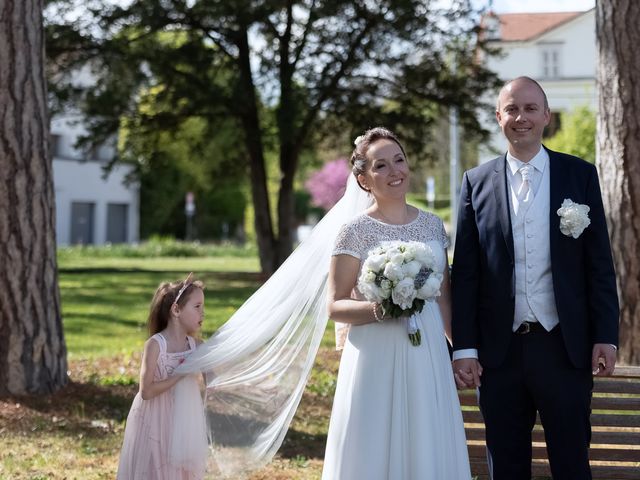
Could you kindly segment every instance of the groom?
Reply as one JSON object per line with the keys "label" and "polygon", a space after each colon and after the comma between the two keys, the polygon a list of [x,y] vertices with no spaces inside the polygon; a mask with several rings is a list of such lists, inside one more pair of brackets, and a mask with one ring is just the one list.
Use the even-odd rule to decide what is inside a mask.
{"label": "groom", "polygon": [[[531,432],[538,412],[543,425],[553,480],[591,480],[588,453],[591,434],[590,409],[593,375],[611,375],[615,367],[619,311],[614,270],[596,167],[576,157],[548,150],[541,145],[543,130],[551,118],[546,96],[539,83],[522,76],[505,84],[499,94],[495,116],[508,142],[508,153],[466,172],[462,181],[452,276],[454,373],[459,387],[479,386],[479,403],[485,422],[489,464],[493,480],[527,480],[531,478]],[[575,203],[559,211],[565,199]]]}

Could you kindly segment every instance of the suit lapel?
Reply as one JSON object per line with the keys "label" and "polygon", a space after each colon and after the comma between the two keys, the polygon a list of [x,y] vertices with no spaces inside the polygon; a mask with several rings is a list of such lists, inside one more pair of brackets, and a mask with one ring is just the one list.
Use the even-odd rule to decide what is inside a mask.
{"label": "suit lapel", "polygon": [[497,159],[493,176],[493,186],[496,202],[498,215],[502,230],[504,239],[512,262],[514,261],[514,254],[513,235],[511,225],[510,210],[509,206],[507,182],[505,169],[506,165],[506,155]]}
{"label": "suit lapel", "polygon": [[566,163],[558,156],[554,152],[547,149],[549,155],[550,193],[549,228],[550,252],[553,266],[553,260],[557,252],[557,243],[560,232],[560,219],[556,212],[564,200],[563,196],[562,179],[570,178],[568,176]]}

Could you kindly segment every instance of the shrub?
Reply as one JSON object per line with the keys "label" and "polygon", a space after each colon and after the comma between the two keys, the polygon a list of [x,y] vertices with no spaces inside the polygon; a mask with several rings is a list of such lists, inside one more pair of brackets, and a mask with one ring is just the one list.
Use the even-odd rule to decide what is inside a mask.
{"label": "shrub", "polygon": [[227,256],[248,257],[258,255],[254,245],[240,245],[229,243],[203,244],[204,243],[179,241],[169,237],[155,236],[144,242],[137,244],[106,244],[101,246],[87,245],[62,247],[58,248],[58,257],[62,259],[67,258],[89,257],[98,258],[140,258],[163,257],[214,257]]}

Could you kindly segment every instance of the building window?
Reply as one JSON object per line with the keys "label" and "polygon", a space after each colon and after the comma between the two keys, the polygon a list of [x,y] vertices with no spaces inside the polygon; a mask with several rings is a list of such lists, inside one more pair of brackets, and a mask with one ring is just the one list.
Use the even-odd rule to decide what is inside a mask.
{"label": "building window", "polygon": [[97,145],[92,146],[90,150],[87,153],[87,160],[93,162],[106,163],[110,161],[114,158],[116,153],[115,149],[116,149],[115,141],[113,139],[109,139]]}
{"label": "building window", "polygon": [[127,232],[128,228],[128,204],[119,204],[109,203],[107,206],[107,230],[106,241],[112,243],[123,243],[127,242],[128,238]]}
{"label": "building window", "polygon": [[70,243],[73,244],[89,245],[94,243],[94,216],[95,204],[91,202],[72,202],[71,209],[71,232]]}
{"label": "building window", "polygon": [[543,78],[549,79],[554,78],[559,78],[561,75],[561,45],[550,45],[546,44],[541,46],[541,60],[542,70],[541,74]]}
{"label": "building window", "polygon": [[58,134],[50,134],[49,141],[49,146],[51,157],[61,157],[61,146],[62,136]]}

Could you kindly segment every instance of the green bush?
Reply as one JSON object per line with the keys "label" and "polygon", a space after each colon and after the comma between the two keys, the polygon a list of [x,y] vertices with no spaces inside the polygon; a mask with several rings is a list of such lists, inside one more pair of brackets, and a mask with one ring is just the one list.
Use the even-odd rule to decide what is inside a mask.
{"label": "green bush", "polygon": [[154,236],[147,241],[137,244],[108,244],[101,246],[88,245],[60,247],[58,251],[58,258],[62,260],[73,258],[142,258],[165,257],[220,257],[224,256],[241,257],[250,257],[258,255],[255,245],[240,245],[229,243],[203,244],[205,243],[180,241],[169,237]]}
{"label": "green bush", "polygon": [[580,106],[569,112],[561,112],[561,127],[554,136],[544,139],[544,143],[548,148],[577,156],[595,164],[596,152],[596,113],[588,106]]}

